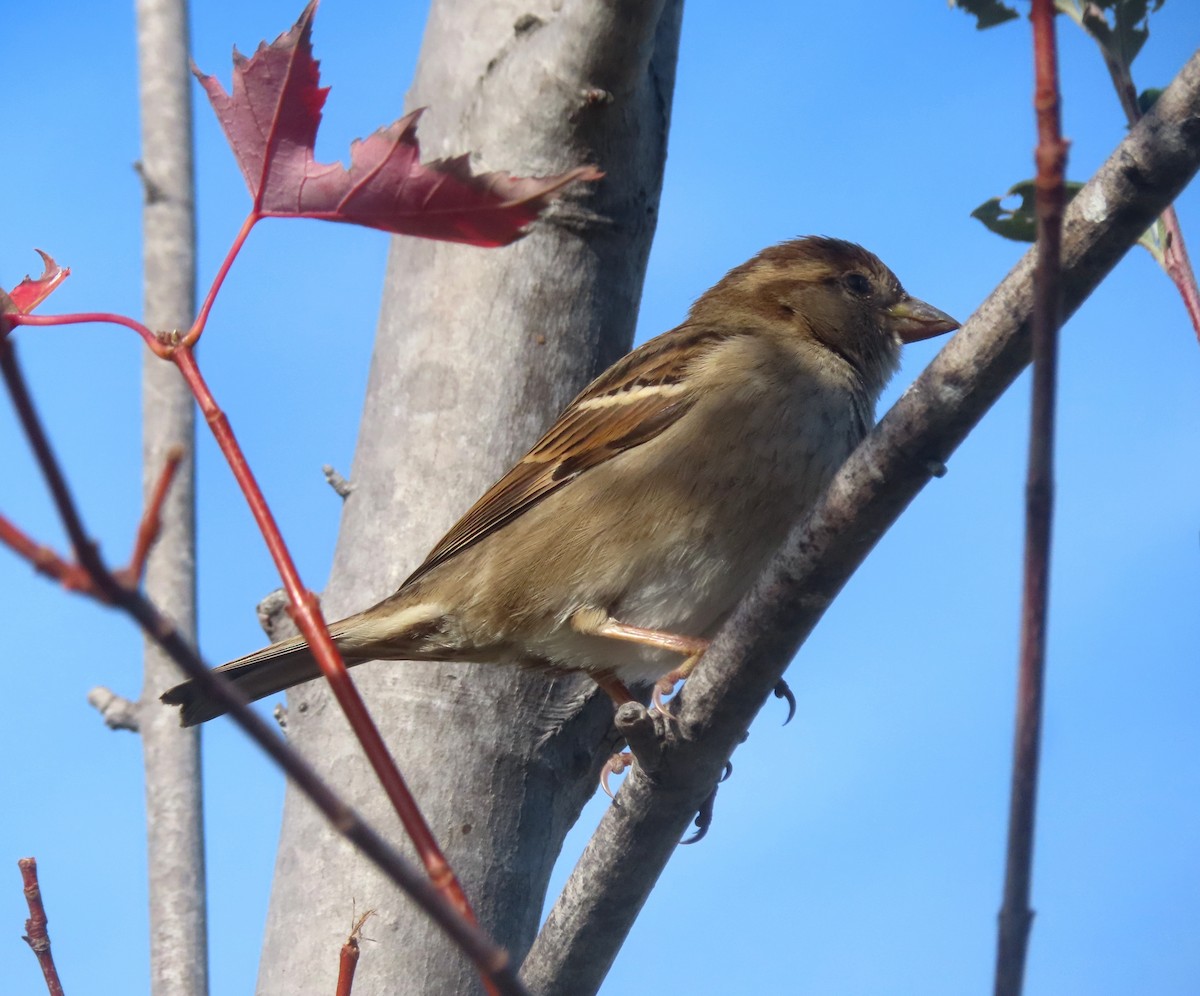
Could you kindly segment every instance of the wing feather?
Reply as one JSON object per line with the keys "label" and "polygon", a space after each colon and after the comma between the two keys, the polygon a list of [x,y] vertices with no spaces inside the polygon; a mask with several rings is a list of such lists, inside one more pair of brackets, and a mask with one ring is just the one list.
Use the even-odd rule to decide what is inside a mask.
{"label": "wing feather", "polygon": [[653,439],[680,418],[697,400],[687,384],[686,369],[697,357],[731,335],[729,331],[683,325],[644,344],[603,373],[577,396],[530,451],[476,502],[434,548],[419,568],[405,581],[406,585],[500,528],[583,473],[625,451]]}

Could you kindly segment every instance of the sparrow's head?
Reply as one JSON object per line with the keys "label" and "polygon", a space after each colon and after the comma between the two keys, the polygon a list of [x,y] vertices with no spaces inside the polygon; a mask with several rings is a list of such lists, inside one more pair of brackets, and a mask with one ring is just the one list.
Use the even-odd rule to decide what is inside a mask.
{"label": "sparrow's head", "polygon": [[876,393],[897,368],[901,344],[920,340],[959,328],[959,323],[942,311],[908,294],[892,271],[873,254],[853,243],[825,237],[810,236],[774,245],[733,270],[693,305],[689,321],[729,325],[750,324],[760,328],[799,335],[816,343],[847,364],[867,388]]}

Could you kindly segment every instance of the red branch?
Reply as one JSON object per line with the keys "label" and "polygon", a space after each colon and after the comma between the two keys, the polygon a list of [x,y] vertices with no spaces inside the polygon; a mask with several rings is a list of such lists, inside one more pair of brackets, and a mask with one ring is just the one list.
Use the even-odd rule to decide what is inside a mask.
{"label": "red branch", "polygon": [[1026,528],[1018,694],[1003,906],[1000,913],[995,985],[995,996],[1019,996],[1022,990],[1028,940],[1033,917],[1030,896],[1044,684],[1047,609],[1053,499],[1053,455],[1058,331],[1061,321],[1061,231],[1065,201],[1064,178],[1068,144],[1062,139],[1053,0],[1033,0],[1032,13],[1036,81],[1035,102],[1038,132],[1036,194],[1038,232],[1033,315],[1033,392],[1026,497]]}
{"label": "red branch", "polygon": [[[174,362],[187,382],[240,486],[281,577],[290,602],[289,611],[310,647],[433,882],[472,924],[477,922],[462,888],[407,787],[333,643],[315,596],[304,586],[282,536],[225,415],[216,402],[199,370],[190,344],[200,335],[203,312],[187,333],[155,333],[133,319],[106,313],[89,313],[60,316],[36,316],[20,313],[5,313],[6,324],[45,326],[95,321],[116,323],[132,329],[160,356]],[[76,561],[86,569],[89,558],[99,559],[76,514],[66,483],[38,419],[22,420],[73,546]],[[44,571],[71,587],[77,587],[82,575],[8,526],[0,538]],[[22,378],[17,375],[15,354],[9,336],[0,337],[0,365],[19,413],[34,411]],[[157,532],[157,508],[162,496],[157,491],[146,511],[128,570],[140,572],[149,538],[145,531]],[[243,225],[210,292],[208,305],[256,219],[253,215]],[[89,583],[83,588],[106,602],[116,600],[112,592],[94,591]]]}
{"label": "red branch", "polygon": [[104,323],[122,325],[135,331],[158,356],[166,356],[169,348],[160,342],[160,338],[142,323],[123,315],[105,312],[91,312],[55,315],[7,314],[5,320],[14,325],[33,326],[54,326],[91,323]]}
{"label": "red branch", "polygon": [[375,910],[367,910],[354,924],[350,934],[340,950],[339,961],[339,972],[334,996],[351,996],[354,978],[361,949],[359,939],[365,922],[374,914]]}
{"label": "red branch", "polygon": [[171,355],[197,401],[245,497],[281,577],[290,603],[289,612],[313,653],[421,859],[431,880],[472,924],[476,922],[466,896],[412,796],[330,636],[316,596],[304,586],[278,527],[225,415],[216,402],[200,372],[190,347],[181,344]]}
{"label": "red branch", "polygon": [[184,455],[183,446],[175,445],[167,451],[163,468],[140,522],[129,564],[124,570],[115,572],[119,580],[131,586],[139,585],[143,577],[149,553],[161,530],[161,510]]}
{"label": "red branch", "polygon": [[[1177,213],[1171,204],[1163,212],[1160,217],[1164,233],[1161,264],[1180,294],[1198,339],[1200,339],[1200,289],[1190,262]],[[1104,11],[1090,9],[1090,4],[1082,22],[1085,30],[1096,40],[1128,123],[1132,127],[1141,119],[1142,115],[1129,63],[1116,57],[1113,51],[1089,26],[1091,16],[1104,21]]]}
{"label": "red branch", "polygon": [[1184,302],[1198,339],[1200,341],[1200,289],[1197,285],[1196,277],[1188,256],[1177,214],[1173,205],[1167,208],[1160,217],[1166,233],[1163,250],[1163,266],[1170,279],[1174,282]]}
{"label": "red branch", "polygon": [[45,912],[37,876],[37,865],[35,857],[18,859],[18,865],[22,876],[24,892],[30,914],[25,924],[26,933],[23,938],[32,949],[42,970],[48,993],[52,996],[63,996],[63,990],[52,955],[50,939],[47,930],[48,919]]}
{"label": "red branch", "polygon": [[[0,335],[0,373],[5,381],[21,423],[79,561],[79,568],[90,580],[80,589],[101,601],[118,606],[208,694],[214,696],[237,723],[311,801],[335,830],[344,836],[415,902],[458,946],[479,970],[489,991],[510,996],[528,996],[506,951],[493,943],[473,922],[469,921],[436,885],[423,876],[322,781],[315,770],[260,717],[232,684],[209,669],[189,643],[135,586],[123,583],[106,567],[95,545],[88,538],[76,506],[32,400],[8,336]],[[0,518],[0,536],[18,553],[27,553],[36,565],[43,549]]]}
{"label": "red branch", "polygon": [[339,963],[339,970],[335,992],[335,996],[351,996],[355,972],[360,953],[360,945],[357,937],[352,933],[340,950]]}
{"label": "red branch", "polygon": [[213,305],[233,263],[260,216],[256,211],[252,211],[243,222],[228,251],[208,291],[197,316],[185,339],[187,345],[193,345],[199,338],[205,327]]}
{"label": "red branch", "polygon": [[87,594],[100,598],[90,577],[79,565],[68,562],[51,549],[33,540],[4,516],[0,515],[0,541],[33,566],[36,571],[57,581],[68,590]]}

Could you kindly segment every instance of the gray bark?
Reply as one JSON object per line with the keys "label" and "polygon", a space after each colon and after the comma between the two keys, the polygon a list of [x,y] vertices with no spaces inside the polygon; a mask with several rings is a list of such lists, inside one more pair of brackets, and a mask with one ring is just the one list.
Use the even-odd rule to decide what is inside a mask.
{"label": "gray bark", "polygon": [[[723,630],[680,694],[677,720],[662,740],[637,736],[646,723],[645,709],[623,705],[617,725],[629,727],[631,744],[649,744],[619,792],[619,804],[607,811],[549,916],[521,971],[526,983],[538,996],[581,996],[595,992],[683,831],[794,654],[871,548],[1029,361],[1033,253],[1018,264],[847,461],[810,517],[793,531],[787,544]],[[1066,211],[1063,244],[1063,315],[1072,314],[1200,168],[1200,56],[1198,52]]]}
{"label": "gray bark", "polygon": [[[394,241],[359,439],[325,606],[330,619],[357,610],[392,591],[460,514],[529,445],[585,382],[629,349],[657,210],[665,154],[681,9],[680,1],[434,0],[409,105],[431,107],[420,126],[425,159],[473,150],[476,168],[542,175],[590,161],[609,172],[594,188],[574,190],[528,238],[505,250],[489,250],[403,239]],[[612,748],[611,704],[583,679],[551,679],[488,665],[380,664],[357,668],[353,675],[485,927],[520,960],[534,938],[548,878],[565,834],[595,787],[596,773]],[[479,984],[461,957],[289,788],[259,978],[259,993],[329,992],[354,909],[375,908],[355,981],[355,994],[475,992]],[[376,826],[400,838],[396,820],[321,682],[296,689],[289,697],[288,735]]]}
{"label": "gray bark", "polygon": [[[160,648],[146,640],[143,687],[138,712],[145,768],[149,877],[152,993],[201,995],[207,992],[207,947],[199,732],[179,727],[177,718],[160,704],[158,695],[181,679],[181,672]],[[140,95],[144,213],[145,323],[153,329],[187,328],[195,311],[195,240],[192,129],[187,12],[185,0],[138,0],[136,5]],[[176,368],[146,351],[143,363],[143,493],[147,497],[161,474],[167,450],[182,445],[185,455],[163,509],[161,535],[149,557],[146,579],[146,595],[172,617],[181,632],[196,643],[193,445],[194,422],[192,398]]]}

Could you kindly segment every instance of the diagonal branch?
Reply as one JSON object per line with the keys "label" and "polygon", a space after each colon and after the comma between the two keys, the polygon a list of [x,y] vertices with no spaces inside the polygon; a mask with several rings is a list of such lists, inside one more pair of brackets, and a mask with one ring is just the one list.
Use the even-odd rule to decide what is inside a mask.
{"label": "diagonal branch", "polygon": [[[1027,255],[891,410],[840,471],[820,505],[790,536],[788,543],[718,637],[681,696],[678,742],[667,745],[653,785],[635,768],[599,826],[549,916],[521,971],[529,987],[542,996],[595,992],[692,814],[716,781],[725,762],[795,653],[839,591],[881,536],[1029,361],[1033,260]],[[1063,252],[1063,315],[1072,314],[1200,167],[1200,56],[1198,52],[1070,206],[1065,217]]]}
{"label": "diagonal branch", "polygon": [[23,938],[34,952],[43,974],[49,996],[63,996],[64,992],[53,957],[47,927],[48,920],[45,910],[38,880],[36,858],[30,857],[17,860],[22,877],[25,895],[30,914],[26,921],[26,934]]}

